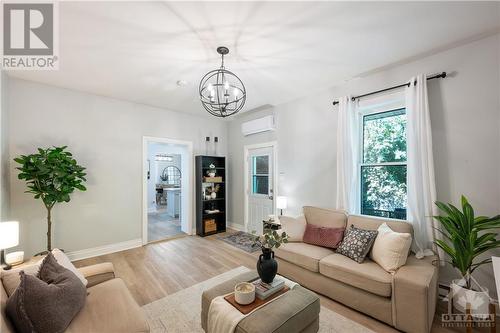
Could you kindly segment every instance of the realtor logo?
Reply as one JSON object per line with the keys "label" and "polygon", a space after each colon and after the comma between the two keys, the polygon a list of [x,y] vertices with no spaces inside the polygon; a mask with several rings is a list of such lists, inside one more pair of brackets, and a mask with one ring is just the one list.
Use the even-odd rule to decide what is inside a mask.
{"label": "realtor logo", "polygon": [[50,70],[58,68],[58,58],[56,53],[57,47],[56,34],[57,30],[56,19],[56,3],[49,2],[39,3],[26,3],[15,2],[11,3],[3,3],[2,9],[3,11],[3,54],[2,65],[3,69],[41,70]]}

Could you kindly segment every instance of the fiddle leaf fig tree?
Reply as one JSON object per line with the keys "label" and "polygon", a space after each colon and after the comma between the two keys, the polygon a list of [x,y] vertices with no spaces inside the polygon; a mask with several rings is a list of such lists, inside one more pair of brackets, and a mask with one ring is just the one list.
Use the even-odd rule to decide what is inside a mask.
{"label": "fiddle leaf fig tree", "polygon": [[85,191],[86,189],[83,184],[86,180],[85,168],[79,165],[70,152],[66,150],[67,146],[62,147],[38,148],[38,153],[27,155],[21,155],[13,160],[21,165],[17,169],[19,170],[18,179],[25,180],[28,188],[25,192],[33,194],[35,199],[40,199],[43,203],[47,210],[47,251],[52,251],[51,232],[52,223],[51,216],[52,209],[56,203],[69,202],[71,194],[76,190]]}

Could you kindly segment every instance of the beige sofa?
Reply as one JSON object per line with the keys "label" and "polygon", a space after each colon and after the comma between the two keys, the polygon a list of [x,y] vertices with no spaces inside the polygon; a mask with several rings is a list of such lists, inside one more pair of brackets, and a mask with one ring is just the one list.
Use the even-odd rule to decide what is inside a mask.
{"label": "beige sofa", "polygon": [[[98,333],[121,332],[149,332],[149,326],[142,310],[132,297],[123,280],[115,277],[113,265],[110,263],[104,263],[80,268],[79,271],[84,275],[88,282],[87,289],[88,293],[85,306],[76,316],[72,321],[66,332],[73,333]],[[7,299],[7,294],[3,278],[0,288],[1,319],[0,328],[0,332],[5,333],[11,333],[15,332],[5,313],[5,307]]]}
{"label": "beige sofa", "polygon": [[354,215],[348,216],[343,212],[312,207],[304,207],[304,216],[298,218],[280,217],[283,230],[291,235],[291,241],[274,251],[279,264],[279,273],[296,281],[306,287],[406,332],[426,333],[430,331],[436,306],[437,293],[438,268],[435,261],[438,257],[429,257],[419,260],[414,254],[410,254],[405,265],[400,268],[392,275],[367,257],[364,262],[360,264],[330,249],[303,243],[302,238],[307,223],[320,226],[337,227],[347,227],[353,225],[359,228],[375,230],[385,221],[393,231],[413,233],[412,226],[407,222],[396,220]]}

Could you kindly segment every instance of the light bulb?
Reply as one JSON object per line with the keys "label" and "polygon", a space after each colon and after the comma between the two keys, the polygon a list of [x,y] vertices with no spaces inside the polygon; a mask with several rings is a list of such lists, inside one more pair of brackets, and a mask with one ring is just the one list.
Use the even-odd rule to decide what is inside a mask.
{"label": "light bulb", "polygon": [[235,87],[233,93],[235,98],[237,98],[239,94],[239,90],[236,88]]}
{"label": "light bulb", "polygon": [[224,87],[227,91],[229,88],[229,83],[226,81],[224,84]]}

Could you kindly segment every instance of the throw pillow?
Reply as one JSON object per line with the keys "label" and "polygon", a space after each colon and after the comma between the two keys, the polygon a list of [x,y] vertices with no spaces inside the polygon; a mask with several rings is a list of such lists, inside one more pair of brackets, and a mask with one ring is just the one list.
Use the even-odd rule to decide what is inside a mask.
{"label": "throw pillow", "polygon": [[392,273],[405,264],[407,259],[412,242],[411,234],[407,233],[401,233],[393,231],[386,223],[384,223],[378,227],[378,234],[374,242],[370,257],[374,261],[387,271]]}
{"label": "throw pillow", "polygon": [[[25,274],[30,275],[37,275],[38,271],[43,259],[40,259],[39,261],[31,265],[16,269],[12,269],[8,271],[1,271],[1,278],[5,289],[9,297],[13,294],[20,282],[20,271],[23,270]],[[71,262],[64,252],[58,249],[53,249],[52,253],[59,264],[71,271],[79,278],[82,283],[86,286],[88,282],[83,275]]]}
{"label": "throw pillow", "polygon": [[342,240],[344,233],[345,228],[333,228],[321,227],[311,224],[307,224],[305,232],[303,238],[303,242],[306,243],[323,247],[329,248],[336,249]]}
{"label": "throw pillow", "polygon": [[28,275],[21,271],[20,274],[20,283],[17,289],[7,301],[6,308],[6,312],[18,332],[25,333],[31,332],[44,333],[53,333],[64,332],[77,313],[83,308],[86,298],[86,288],[74,273],[58,264],[53,255],[49,253],[41,264],[38,276]]}
{"label": "throw pillow", "polygon": [[378,231],[360,229],[355,227],[352,224],[351,227],[347,229],[343,240],[336,252],[352,259],[359,263],[363,262],[371,247],[377,235]]}

